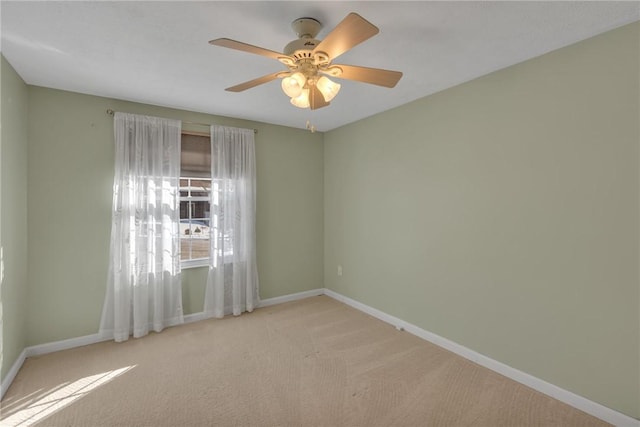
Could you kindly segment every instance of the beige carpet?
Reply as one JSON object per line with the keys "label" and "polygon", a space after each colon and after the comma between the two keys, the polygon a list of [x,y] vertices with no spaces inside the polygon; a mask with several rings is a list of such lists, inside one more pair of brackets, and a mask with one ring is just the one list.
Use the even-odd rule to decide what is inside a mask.
{"label": "beige carpet", "polygon": [[256,310],[250,314],[218,320],[209,320],[168,329],[161,333],[119,344],[106,342],[28,359],[2,402],[2,424],[27,426],[40,417],[39,426],[485,426],[602,426],[606,423],[539,393],[325,296],[320,296]]}

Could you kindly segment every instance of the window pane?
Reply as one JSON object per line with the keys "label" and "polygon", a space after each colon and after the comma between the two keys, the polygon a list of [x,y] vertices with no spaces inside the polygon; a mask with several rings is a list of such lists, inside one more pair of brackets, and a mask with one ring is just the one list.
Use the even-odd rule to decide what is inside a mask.
{"label": "window pane", "polygon": [[188,219],[189,215],[188,206],[189,201],[180,201],[180,218],[181,220],[186,219]]}
{"label": "window pane", "polygon": [[209,257],[210,227],[210,204],[208,200],[194,200],[190,196],[180,201],[180,212],[181,216],[180,225],[181,249],[181,260],[189,260]]}
{"label": "window pane", "polygon": [[210,142],[209,137],[196,136],[182,134],[181,156],[182,174],[180,178],[180,216],[181,260],[204,259],[209,258],[210,210],[211,185],[210,172]]}
{"label": "window pane", "polygon": [[193,187],[197,187],[204,191],[208,191],[210,189],[211,185],[211,180],[207,179],[194,179],[190,182]]}
{"label": "window pane", "polygon": [[210,205],[208,201],[192,201],[191,213],[192,219],[200,219],[209,218],[209,213]]}
{"label": "window pane", "polygon": [[204,237],[209,235],[209,228],[207,224],[200,220],[192,220],[191,223],[191,231],[190,235],[195,237],[198,238]]}
{"label": "window pane", "polygon": [[181,249],[181,255],[180,259],[183,260],[187,260],[191,259],[191,239],[189,238],[182,238],[180,239]]}
{"label": "window pane", "polygon": [[204,258],[209,258],[209,239],[199,238],[194,238],[191,242],[192,246],[192,250],[191,259]]}
{"label": "window pane", "polygon": [[195,179],[191,181],[191,196],[196,197],[209,197],[209,195],[211,184],[211,180],[195,180]]}

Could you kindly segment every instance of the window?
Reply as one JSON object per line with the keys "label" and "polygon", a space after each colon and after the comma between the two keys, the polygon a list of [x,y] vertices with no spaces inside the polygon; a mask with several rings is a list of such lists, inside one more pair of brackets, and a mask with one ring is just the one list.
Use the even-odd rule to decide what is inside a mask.
{"label": "window", "polygon": [[198,134],[198,135],[183,133],[181,143],[180,213],[180,238],[181,264],[183,268],[188,267],[205,266],[209,263],[211,205],[210,201],[211,187],[211,176],[210,167],[211,157],[210,136]]}
{"label": "window", "polygon": [[208,261],[210,240],[209,238],[210,222],[210,197],[211,179],[187,177],[181,177],[180,182],[180,215],[181,261],[190,260],[197,260],[204,259]]}

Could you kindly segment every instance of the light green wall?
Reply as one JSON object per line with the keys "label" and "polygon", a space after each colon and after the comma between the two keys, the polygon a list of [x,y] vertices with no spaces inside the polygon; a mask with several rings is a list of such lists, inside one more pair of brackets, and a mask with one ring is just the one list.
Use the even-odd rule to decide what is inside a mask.
{"label": "light green wall", "polygon": [[[325,286],[413,323],[502,362],[629,415],[640,418],[640,293],[638,288],[639,186],[639,24],[633,24],[325,134],[315,134],[288,128],[35,87],[27,87],[2,58],[1,231],[7,274],[2,290],[4,321],[2,378],[23,347],[96,333],[103,301],[108,255],[113,164],[112,120],[105,109],[260,129],[256,138],[258,169],[258,259],[262,299]],[[185,314],[201,311],[206,268],[185,270],[183,280]],[[337,264],[344,266],[344,276],[336,276]],[[28,187],[21,184],[28,169]]]}
{"label": "light green wall", "polygon": [[[639,25],[636,23],[536,58],[325,134],[325,283],[326,287],[410,322],[499,361],[633,417],[640,417],[639,208]],[[343,276],[337,277],[338,265],[343,265]]]}
{"label": "light green wall", "polygon": [[[259,129],[256,138],[257,177],[257,252],[261,299],[323,287],[323,157],[322,134],[260,123],[207,115],[37,87],[29,87],[29,182],[28,191],[29,261],[29,291],[28,346],[96,333],[98,329],[107,276],[114,162],[113,139],[113,118],[106,114],[106,109],[192,121]],[[206,268],[184,270],[183,283],[185,314],[202,311]],[[192,130],[207,130],[200,127]]]}
{"label": "light green wall", "polygon": [[0,287],[2,303],[2,362],[0,377],[3,379],[24,348],[27,334],[25,324],[27,309],[27,224],[26,216],[27,206],[27,118],[28,114],[27,99],[27,86],[2,55],[0,61],[1,122],[0,173],[0,233],[4,256],[4,270],[5,276]]}

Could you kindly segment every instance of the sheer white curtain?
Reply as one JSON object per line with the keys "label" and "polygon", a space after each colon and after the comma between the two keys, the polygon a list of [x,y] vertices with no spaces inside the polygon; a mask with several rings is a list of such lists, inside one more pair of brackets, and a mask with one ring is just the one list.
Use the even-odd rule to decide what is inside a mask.
{"label": "sheer white curtain", "polygon": [[234,128],[213,125],[211,129],[211,153],[212,165],[210,264],[205,295],[204,310],[207,315],[215,317],[222,317],[226,314],[238,315],[245,311],[252,311],[259,303],[255,240],[255,223],[256,175],[254,130]]}
{"label": "sheer white curtain", "polygon": [[126,341],[132,332],[135,338],[146,335],[150,329],[159,332],[165,327],[183,322],[181,287],[179,219],[179,189],[181,121],[119,113],[115,113],[114,120],[115,144],[115,168],[110,255],[107,288],[100,329],[103,336],[112,336],[117,341]]}

